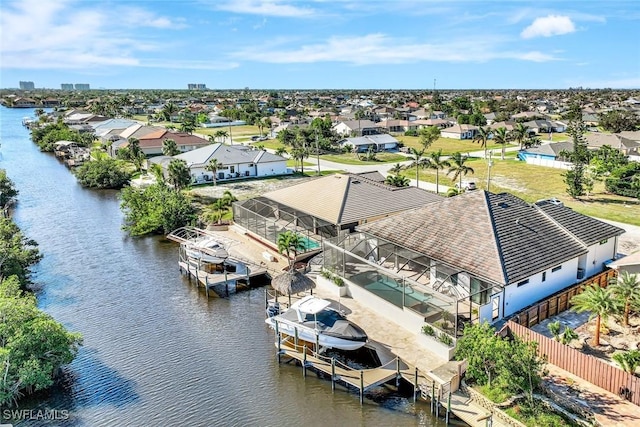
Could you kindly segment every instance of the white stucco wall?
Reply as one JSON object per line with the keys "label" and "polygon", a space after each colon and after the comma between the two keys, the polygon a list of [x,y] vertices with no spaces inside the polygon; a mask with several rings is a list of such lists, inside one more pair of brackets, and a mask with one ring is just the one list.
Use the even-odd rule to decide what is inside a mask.
{"label": "white stucco wall", "polygon": [[603,263],[612,259],[615,258],[615,244],[616,238],[610,238],[604,244],[597,243],[589,247],[588,250],[586,265],[586,277],[594,275],[602,271],[603,269]]}
{"label": "white stucco wall", "polygon": [[257,170],[258,176],[264,176],[281,175],[290,173],[286,165],[286,160],[276,162],[260,163],[257,164]]}
{"label": "white stucco wall", "polygon": [[523,285],[518,288],[517,283],[508,285],[504,291],[505,295],[504,312],[503,316],[509,316],[529,305],[567,287],[576,283],[577,277],[578,259],[576,258],[562,264],[560,270],[553,272],[551,268],[546,270],[546,280],[542,282],[542,272],[538,273],[533,276],[529,277],[529,283]]}

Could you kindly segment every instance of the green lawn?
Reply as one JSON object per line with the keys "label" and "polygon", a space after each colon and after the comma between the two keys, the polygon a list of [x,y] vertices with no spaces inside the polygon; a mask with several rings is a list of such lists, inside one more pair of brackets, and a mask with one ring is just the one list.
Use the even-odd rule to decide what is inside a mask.
{"label": "green lawn", "polygon": [[404,155],[393,153],[380,152],[382,153],[376,153],[376,161],[367,161],[361,160],[352,153],[342,154],[322,154],[320,159],[333,162],[350,165],[371,165],[383,163],[396,163],[408,160]]}
{"label": "green lawn", "polygon": [[[475,151],[479,151],[483,149],[480,144],[471,140],[460,140],[441,137],[433,143],[428,149],[428,151],[436,151],[442,148],[442,153],[445,155],[450,155],[456,152],[466,153]],[[407,147],[419,149],[423,148],[419,142],[419,137],[403,136],[398,136],[397,139],[403,143]],[[487,144],[487,148],[498,148],[501,146],[489,140]]]}
{"label": "green lawn", "polygon": [[[606,194],[602,183],[597,182],[591,195],[583,197],[577,200],[568,196],[566,192],[566,185],[563,180],[563,170],[527,164],[521,161],[507,159],[503,161],[494,157],[493,164],[491,168],[491,192],[497,193],[504,192],[509,192],[529,202],[534,202],[540,199],[555,197],[563,202],[567,206],[581,213],[592,216],[636,225],[640,225],[640,216],[636,214],[640,208],[640,201],[630,198]],[[463,177],[463,180],[475,181],[479,189],[486,189],[488,169],[486,160],[478,158],[473,158],[468,160],[466,164],[474,169],[474,173]],[[419,176],[421,181],[435,183],[436,173],[431,170],[420,170]],[[448,186],[454,185],[447,175],[446,170],[440,171],[440,184]],[[415,179],[415,168],[409,168],[402,173],[410,179]]]}

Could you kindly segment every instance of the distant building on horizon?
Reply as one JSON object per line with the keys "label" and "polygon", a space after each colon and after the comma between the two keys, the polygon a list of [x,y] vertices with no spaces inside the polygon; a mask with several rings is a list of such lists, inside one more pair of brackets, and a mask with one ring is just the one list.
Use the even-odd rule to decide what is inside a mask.
{"label": "distant building on horizon", "polygon": [[35,89],[35,85],[33,81],[20,81],[19,84],[20,89],[23,90],[33,90]]}
{"label": "distant building on horizon", "polygon": [[197,84],[191,83],[189,84],[188,85],[188,89],[191,90],[206,90],[206,84],[200,83]]}
{"label": "distant building on horizon", "polygon": [[75,87],[75,90],[90,90],[90,84],[82,84],[76,83],[74,87]]}
{"label": "distant building on horizon", "polygon": [[71,83],[62,83],[61,85],[61,89],[64,90],[74,90],[74,85]]}

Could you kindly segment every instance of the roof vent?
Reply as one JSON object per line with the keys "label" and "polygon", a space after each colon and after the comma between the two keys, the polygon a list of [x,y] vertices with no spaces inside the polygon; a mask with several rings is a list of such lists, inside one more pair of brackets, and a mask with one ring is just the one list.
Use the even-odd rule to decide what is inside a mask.
{"label": "roof vent", "polygon": [[515,220],[515,222],[518,226],[520,223],[520,219],[519,218]]}
{"label": "roof vent", "polygon": [[361,182],[358,180],[352,180],[352,184],[358,184]]}
{"label": "roof vent", "polygon": [[505,202],[500,202],[496,205],[502,208],[506,208],[510,206]]}

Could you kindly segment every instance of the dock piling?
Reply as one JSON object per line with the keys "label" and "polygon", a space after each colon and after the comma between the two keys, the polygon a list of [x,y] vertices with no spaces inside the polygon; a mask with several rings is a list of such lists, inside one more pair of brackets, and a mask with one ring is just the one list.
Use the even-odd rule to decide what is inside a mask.
{"label": "dock piling", "polygon": [[432,387],[430,399],[430,403],[431,413],[433,414],[435,411],[434,405],[435,397],[435,383],[432,379]]}
{"label": "dock piling", "polygon": [[415,368],[414,381],[413,399],[414,403],[415,403],[417,399],[417,394],[419,389],[418,378],[418,369],[417,367]]}
{"label": "dock piling", "polygon": [[361,369],[360,371],[360,404],[362,405],[364,401],[364,373]]}
{"label": "dock piling", "polygon": [[449,423],[451,408],[451,392],[450,390],[448,394],[447,409],[445,419],[446,424],[448,425]]}
{"label": "dock piling", "polygon": [[303,370],[303,377],[306,377],[307,356],[307,351],[306,344],[303,348],[304,351],[303,356],[302,368]]}
{"label": "dock piling", "polygon": [[396,357],[396,381],[395,383],[398,388],[400,383],[399,383],[401,375],[400,364],[400,358],[398,357]]}
{"label": "dock piling", "polygon": [[332,357],[331,360],[331,377],[332,391],[335,391],[335,381],[336,377],[335,372],[335,358]]}

